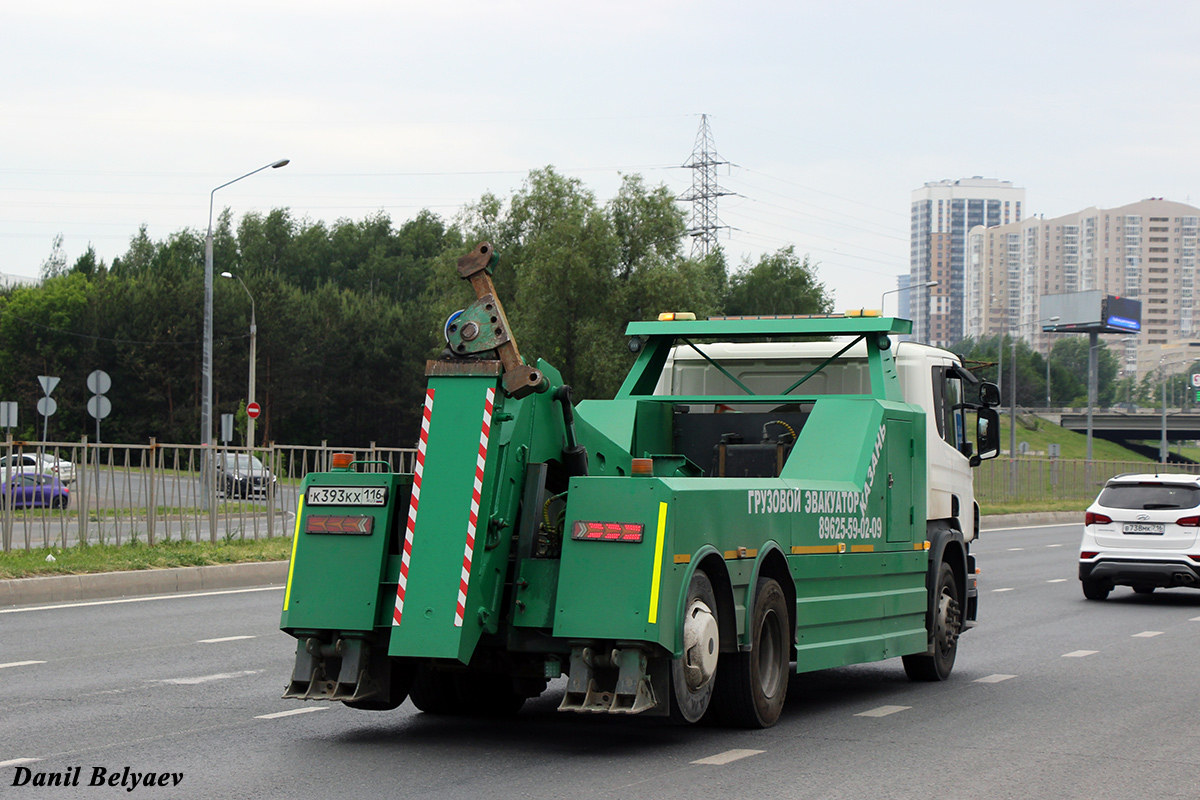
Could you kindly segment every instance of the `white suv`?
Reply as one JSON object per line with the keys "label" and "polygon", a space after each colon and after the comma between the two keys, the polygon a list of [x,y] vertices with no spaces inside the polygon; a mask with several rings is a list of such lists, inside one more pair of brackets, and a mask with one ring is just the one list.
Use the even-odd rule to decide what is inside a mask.
{"label": "white suv", "polygon": [[1180,474],[1125,474],[1109,480],[1094,503],[1086,511],[1084,532],[1080,549],[1079,575],[1085,597],[1091,600],[1104,600],[1115,585],[1131,586],[1136,593],[1149,594],[1156,588],[1185,587],[1200,588],[1200,546],[1197,535],[1200,530],[1200,476]]}

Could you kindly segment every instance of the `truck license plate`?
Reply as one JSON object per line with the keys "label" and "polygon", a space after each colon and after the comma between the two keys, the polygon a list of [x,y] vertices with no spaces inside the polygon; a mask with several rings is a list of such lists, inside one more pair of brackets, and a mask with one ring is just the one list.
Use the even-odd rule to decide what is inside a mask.
{"label": "truck license plate", "polygon": [[340,486],[330,486],[326,487],[308,487],[305,504],[312,506],[383,506],[387,504],[387,488],[378,486],[368,487]]}
{"label": "truck license plate", "polygon": [[1165,525],[1161,523],[1125,523],[1123,526],[1123,532],[1127,534],[1164,534],[1165,530]]}

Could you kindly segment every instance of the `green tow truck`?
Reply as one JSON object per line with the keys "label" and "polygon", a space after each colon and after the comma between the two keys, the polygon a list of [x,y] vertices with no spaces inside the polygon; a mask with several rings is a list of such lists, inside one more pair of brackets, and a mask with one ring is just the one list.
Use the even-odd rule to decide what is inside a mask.
{"label": "green tow truck", "polygon": [[[765,728],[781,715],[792,663],[797,673],[898,657],[913,680],[944,680],[953,667],[959,636],[977,617],[976,568],[969,549],[979,526],[970,468],[998,454],[997,387],[977,381],[950,352],[892,338],[911,331],[907,320],[871,317],[673,319],[630,323],[626,332],[637,359],[615,399],[578,402],[552,365],[522,359],[490,279],[497,260],[491,246],[482,243],[457,267],[479,299],[447,323],[445,353],[429,363],[416,470],[404,475],[342,456],[329,472],[308,474],[303,484],[280,628],[297,639],[295,668],[284,697],[390,710],[409,699],[427,714],[512,714],[556,678],[567,675],[560,711],[662,715],[691,723],[710,713],[728,725]],[[971,419],[977,428],[973,442],[964,435]]]}

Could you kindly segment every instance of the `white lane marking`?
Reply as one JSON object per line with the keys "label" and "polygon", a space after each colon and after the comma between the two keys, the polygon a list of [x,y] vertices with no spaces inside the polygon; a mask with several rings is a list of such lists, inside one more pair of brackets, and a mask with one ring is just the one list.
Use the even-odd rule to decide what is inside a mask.
{"label": "white lane marking", "polygon": [[14,667],[26,666],[30,665],[43,664],[47,663],[46,661],[34,660],[29,660],[27,661],[23,661],[0,664],[0,669]]}
{"label": "white lane marking", "polygon": [[1200,616],[1196,617],[1194,617],[1189,619],[1189,621],[1198,622],[1200,622]]}
{"label": "white lane marking", "polygon": [[218,643],[241,640],[252,639],[258,637],[251,635],[236,635],[238,636],[233,636],[200,640],[196,643]]}
{"label": "white lane marking", "polygon": [[1012,591],[1015,589],[1012,587],[1008,587],[1004,588],[999,588],[991,590],[994,593],[999,593]]}
{"label": "white lane marking", "polygon": [[1062,544],[1047,544],[1046,547],[1049,548],[1059,548],[1065,546]]}
{"label": "white lane marking", "polygon": [[86,607],[176,599],[271,591],[283,591],[285,586],[269,586],[241,589],[163,595],[95,601],[17,608],[0,609],[0,614],[20,613],[37,611]]}
{"label": "white lane marking", "polygon": [[1133,638],[1149,638],[1160,635],[1164,632],[1160,631],[1151,631],[1147,630],[1133,635]]}
{"label": "white lane marking", "polygon": [[1066,582],[1070,579],[1066,579],[1065,578],[1061,579],[1052,579],[1047,581],[1047,583],[1059,583]]}
{"label": "white lane marking", "polygon": [[1095,654],[1100,651],[1088,650],[1077,650],[1062,655],[1063,658],[1077,658],[1086,657]]}
{"label": "white lane marking", "polygon": [[265,670],[249,670],[244,671],[186,678],[164,679],[156,682],[178,685],[197,685],[216,681],[248,676],[258,674]]}
{"label": "white lane marking", "polygon": [[38,758],[17,758],[0,762],[0,768],[3,768],[13,766],[17,766],[34,763],[42,760]]}
{"label": "white lane marking", "polygon": [[909,710],[913,707],[894,705],[885,705],[867,711],[856,714],[853,716],[864,717],[883,717],[906,710]]}
{"label": "white lane marking", "polygon": [[1008,527],[986,528],[981,528],[979,533],[985,534],[989,532],[1004,531],[1033,530],[1050,528],[1071,527],[1078,525],[1082,526],[1082,521],[1078,522],[1069,522],[1054,524]]}
{"label": "white lane marking", "polygon": [[763,753],[765,751],[760,750],[746,749],[735,749],[693,761],[690,763],[698,765],[724,765],[743,758]]}
{"label": "white lane marking", "polygon": [[1010,552],[1022,551],[1026,548],[1020,547],[1015,547],[1011,548],[1008,548],[1009,553]]}
{"label": "white lane marking", "polygon": [[329,710],[330,706],[312,706],[280,712],[256,716],[255,719],[274,719],[292,716],[302,714],[320,711]]}
{"label": "white lane marking", "polygon": [[1017,677],[1015,675],[1007,674],[995,674],[987,676],[975,680],[974,682],[983,683],[997,683]]}

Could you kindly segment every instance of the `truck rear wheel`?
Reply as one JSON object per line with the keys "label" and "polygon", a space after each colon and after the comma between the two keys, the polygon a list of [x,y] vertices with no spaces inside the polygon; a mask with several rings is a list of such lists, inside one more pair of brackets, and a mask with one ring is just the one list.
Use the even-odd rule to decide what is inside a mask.
{"label": "truck rear wheel", "polygon": [[778,583],[770,578],[760,578],[756,587],[750,631],[750,653],[728,653],[723,657],[714,709],[722,723],[744,728],[765,728],[774,724],[782,712],[787,692],[791,646],[790,619],[785,595]]}
{"label": "truck rear wheel", "polygon": [[678,722],[695,723],[705,714],[712,698],[720,652],[719,632],[716,613],[717,605],[711,583],[703,570],[697,569],[693,574],[689,587],[682,626],[683,654],[671,662],[670,672],[671,684],[670,710],[671,718]]}
{"label": "truck rear wheel", "polygon": [[426,713],[438,715],[463,713],[465,705],[456,684],[455,675],[442,670],[438,670],[423,664],[418,666],[409,692],[409,697],[417,708]]}
{"label": "truck rear wheel", "polygon": [[356,701],[343,701],[345,706],[359,710],[378,711],[393,710],[401,705],[407,697],[413,682],[415,671],[411,663],[394,660],[390,667],[389,682],[390,680],[389,696],[387,701],[375,699]]}
{"label": "truck rear wheel", "polygon": [[906,674],[911,680],[929,682],[946,680],[951,673],[955,661],[958,641],[962,624],[962,615],[956,578],[950,565],[944,562],[939,567],[936,590],[933,597],[932,620],[932,653],[903,656],[903,663]]}

